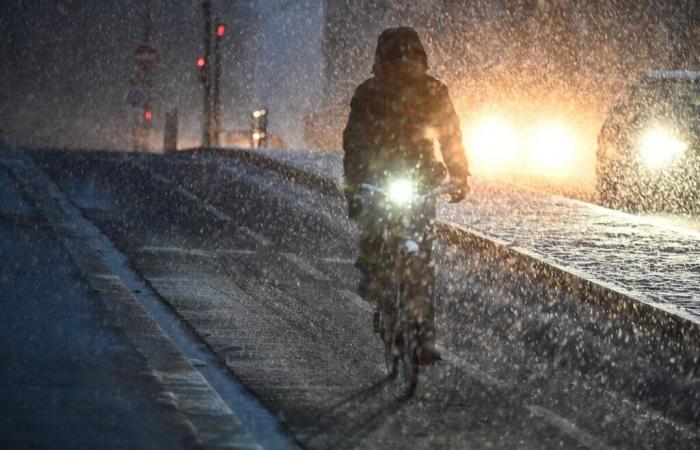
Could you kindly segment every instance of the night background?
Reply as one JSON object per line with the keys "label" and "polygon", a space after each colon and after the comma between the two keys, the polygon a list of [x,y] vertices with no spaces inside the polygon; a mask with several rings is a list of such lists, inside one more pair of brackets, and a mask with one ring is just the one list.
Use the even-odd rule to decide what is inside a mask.
{"label": "night background", "polygon": [[[4,0],[0,12],[0,449],[487,449],[700,449],[700,0],[227,0]],[[375,61],[379,33],[385,38]]]}
{"label": "night background", "polygon": [[[271,111],[271,128],[291,147],[338,145],[337,139],[305,139],[303,125],[307,117],[332,111],[331,134],[338,136],[353,87],[369,75],[376,37],[381,29],[397,23],[415,26],[426,42],[433,74],[448,82],[461,112],[507,97],[527,96],[529,102],[555,102],[591,116],[599,127],[606,106],[624,84],[648,68],[680,68],[698,65],[698,1],[616,1],[575,2],[534,0],[506,1],[296,1],[252,2],[216,1],[212,17],[227,24],[227,37],[223,44],[223,120],[226,131],[246,128],[250,110],[267,105]],[[129,2],[15,1],[3,3],[0,25],[2,33],[1,113],[3,134],[12,142],[36,146],[127,148],[131,114],[127,99],[134,70],[133,50],[142,42],[150,4],[152,23],[152,44],[160,58],[152,74],[155,103],[154,134],[161,133],[164,111],[177,106],[181,123],[181,147],[196,146],[201,119],[201,93],[194,62],[203,52],[200,2],[150,0]],[[154,136],[152,146],[156,151],[163,143]]]}

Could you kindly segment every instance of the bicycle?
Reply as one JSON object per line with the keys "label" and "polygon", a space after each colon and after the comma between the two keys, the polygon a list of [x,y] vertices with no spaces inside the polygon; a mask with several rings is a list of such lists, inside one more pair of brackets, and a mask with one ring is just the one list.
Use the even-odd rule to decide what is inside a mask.
{"label": "bicycle", "polygon": [[402,363],[402,376],[409,397],[414,394],[417,386],[420,365],[418,359],[417,351],[420,345],[419,325],[407,306],[407,300],[411,295],[411,283],[406,282],[406,277],[417,264],[421,264],[421,244],[427,242],[433,245],[428,236],[434,219],[435,199],[440,195],[450,193],[460,189],[458,185],[451,183],[442,185],[426,192],[419,192],[419,188],[411,179],[396,179],[384,186],[362,183],[359,188],[363,196],[363,207],[381,229],[380,270],[383,274],[377,282],[377,292],[378,322],[375,326],[384,344],[385,360],[389,377],[394,379],[398,374],[398,365]]}

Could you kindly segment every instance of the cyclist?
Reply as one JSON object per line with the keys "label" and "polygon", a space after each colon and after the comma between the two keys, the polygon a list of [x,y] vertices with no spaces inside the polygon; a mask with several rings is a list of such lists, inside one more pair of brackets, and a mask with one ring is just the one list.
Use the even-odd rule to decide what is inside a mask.
{"label": "cyclist", "polygon": [[[372,77],[358,86],[351,101],[351,111],[343,135],[345,191],[349,206],[349,217],[357,222],[360,230],[359,255],[356,266],[362,272],[358,293],[379,308],[383,293],[377,291],[377,280],[381,275],[378,263],[381,237],[372,218],[362,214],[362,205],[356,191],[362,182],[377,182],[393,175],[400,176],[408,171],[419,178],[422,185],[434,187],[445,179],[445,167],[436,158],[434,145],[438,143],[451,182],[459,185],[460,189],[451,194],[451,202],[460,202],[469,191],[467,180],[469,173],[458,120],[445,85],[428,74],[427,55],[416,31],[408,26],[385,29],[378,38]],[[422,268],[412,278],[414,296],[407,300],[413,316],[419,324],[420,342],[419,361],[423,364],[430,364],[441,357],[435,349],[433,302],[435,274],[431,256],[433,240],[427,239],[421,245]]]}

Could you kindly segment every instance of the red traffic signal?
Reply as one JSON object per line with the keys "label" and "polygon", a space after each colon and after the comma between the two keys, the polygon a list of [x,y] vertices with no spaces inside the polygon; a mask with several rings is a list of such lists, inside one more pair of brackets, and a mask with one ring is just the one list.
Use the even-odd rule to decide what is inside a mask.
{"label": "red traffic signal", "polygon": [[153,112],[150,110],[145,110],[144,113],[144,119],[149,122],[153,119]]}
{"label": "red traffic signal", "polygon": [[202,57],[199,57],[197,60],[196,64],[198,69],[202,69],[205,68],[207,63],[206,58]]}
{"label": "red traffic signal", "polygon": [[222,23],[218,23],[216,29],[216,36],[219,37],[219,38],[224,36],[225,32],[225,25]]}

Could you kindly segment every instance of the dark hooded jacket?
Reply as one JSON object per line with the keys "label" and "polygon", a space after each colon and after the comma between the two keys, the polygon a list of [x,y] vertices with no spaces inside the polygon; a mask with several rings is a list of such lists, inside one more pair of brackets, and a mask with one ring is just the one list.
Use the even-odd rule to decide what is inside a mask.
{"label": "dark hooded jacket", "polygon": [[379,35],[373,70],[375,76],[362,83],[356,90],[351,102],[351,111],[343,136],[345,182],[351,190],[363,181],[379,181],[385,177],[410,171],[422,175],[431,171],[436,165],[433,144],[434,139],[438,140],[444,162],[452,179],[465,179],[468,174],[468,166],[462,142],[459,122],[445,85],[427,74],[427,56],[416,31],[408,27],[389,28]]}

